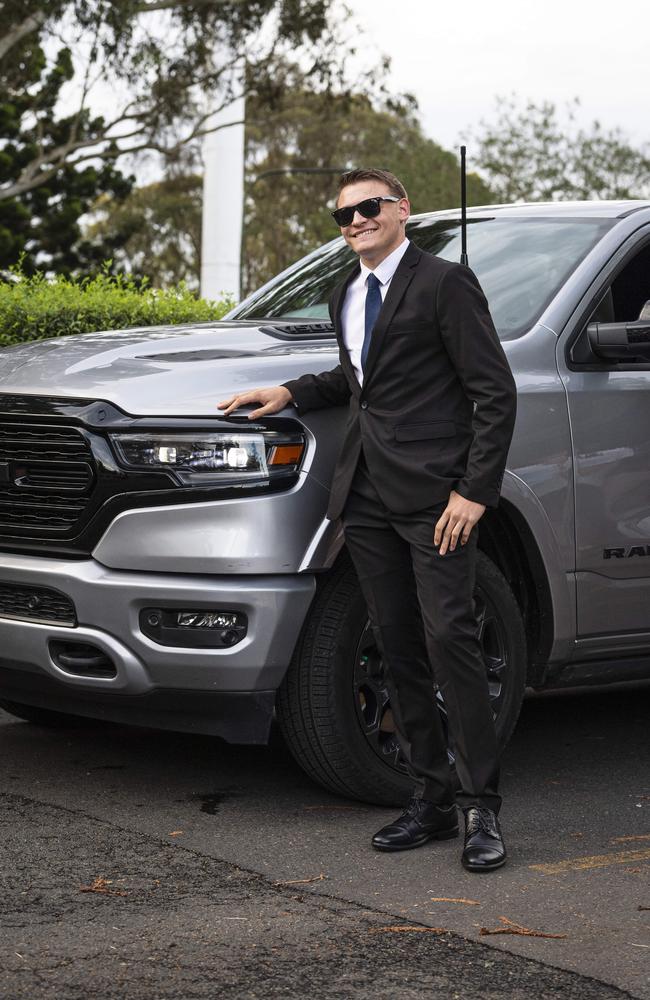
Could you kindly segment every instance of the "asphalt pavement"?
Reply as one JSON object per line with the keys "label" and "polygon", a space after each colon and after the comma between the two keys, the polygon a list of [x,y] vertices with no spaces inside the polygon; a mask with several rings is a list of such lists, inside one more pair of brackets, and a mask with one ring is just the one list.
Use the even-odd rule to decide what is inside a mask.
{"label": "asphalt pavement", "polygon": [[373,853],[368,838],[395,813],[332,796],[308,780],[276,740],[270,748],[234,748],[213,739],[84,722],[80,727],[49,731],[0,714],[0,852],[0,998],[192,1000],[196,998],[404,998],[438,997],[453,1000],[607,1000],[629,996],[650,999],[650,741],[648,735],[650,685],[529,698],[503,762],[503,823],[511,860],[501,871],[477,877],[460,867],[460,839],[394,855]]}

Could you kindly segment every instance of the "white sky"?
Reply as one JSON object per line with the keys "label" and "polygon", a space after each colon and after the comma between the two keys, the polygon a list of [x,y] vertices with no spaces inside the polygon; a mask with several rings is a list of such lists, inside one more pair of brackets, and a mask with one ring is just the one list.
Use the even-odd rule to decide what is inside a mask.
{"label": "white sky", "polygon": [[605,129],[620,126],[637,145],[650,141],[650,0],[547,0],[543,3],[522,0],[346,0],[364,31],[365,43],[392,57],[392,84],[397,91],[412,91],[418,100],[424,132],[448,149],[459,144],[462,135],[483,119],[496,119],[495,96],[517,93],[521,99],[550,100],[561,106],[576,96],[581,99],[581,123],[587,125],[597,118]]}

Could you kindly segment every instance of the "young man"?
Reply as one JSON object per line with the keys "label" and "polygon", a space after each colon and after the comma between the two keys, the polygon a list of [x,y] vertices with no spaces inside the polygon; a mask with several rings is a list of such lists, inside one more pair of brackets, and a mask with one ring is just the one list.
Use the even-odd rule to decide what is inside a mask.
{"label": "young man", "polygon": [[[347,243],[359,254],[359,265],[334,292],[329,305],[340,348],[340,364],[331,371],[239,394],[219,404],[227,415],[243,403],[263,404],[248,415],[252,420],[293,403],[299,411],[348,403],[349,415],[331,489],[328,518],[342,517],[347,547],[354,562],[387,672],[397,732],[416,792],[404,814],[373,836],[373,847],[385,851],[403,850],[458,835],[456,802],[465,813],[464,866],[471,871],[489,871],[505,864],[506,853],[497,818],[499,809],[497,744],[472,600],[476,553],[476,525],[487,506],[496,506],[515,418],[515,385],[479,285],[470,269],[420,251],[404,235],[410,207],[403,184],[386,170],[352,170],[341,177],[335,218]],[[443,727],[431,693],[434,679],[442,690],[461,790],[454,794]]]}

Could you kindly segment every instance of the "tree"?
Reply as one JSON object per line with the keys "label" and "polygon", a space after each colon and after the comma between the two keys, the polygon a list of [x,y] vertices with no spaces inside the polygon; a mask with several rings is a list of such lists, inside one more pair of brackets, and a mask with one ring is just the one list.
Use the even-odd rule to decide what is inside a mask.
{"label": "tree", "polygon": [[[456,206],[459,201],[459,179],[457,158],[422,134],[413,98],[373,101],[363,95],[325,93],[308,90],[308,81],[293,68],[276,94],[250,100],[247,109],[246,152],[246,208],[242,260],[243,292],[249,292],[304,254],[336,235],[338,231],[330,215],[338,170],[357,165],[378,165],[391,169],[404,180],[415,212]],[[120,205],[106,198],[98,206],[98,219],[88,233],[89,238],[113,239],[121,245],[115,254],[116,265],[145,274],[157,286],[182,278],[196,288],[200,271],[201,177],[194,174],[174,177],[136,190]],[[468,175],[468,201],[477,204],[493,201],[490,191],[476,175]]]}
{"label": "tree", "polygon": [[[120,157],[152,151],[174,160],[186,145],[211,130],[211,115],[243,91],[273,86],[274,65],[284,51],[302,52],[312,78],[327,81],[341,71],[341,59],[334,60],[335,32],[330,32],[329,11],[332,0],[0,0],[0,15],[5,33],[0,41],[0,81],[11,102],[12,135],[0,141],[0,156],[10,147],[10,159],[0,181],[0,200],[11,200],[53,181],[65,167],[79,169],[90,163],[112,163]],[[99,83],[110,95],[111,113],[99,114],[91,111]],[[59,102],[61,81],[66,80],[65,107]]]}
{"label": "tree", "polygon": [[[128,194],[133,180],[126,177],[109,161],[75,167],[65,163],[43,183],[23,191],[21,195],[0,200],[0,267],[8,267],[22,257],[22,268],[27,273],[33,273],[37,257],[49,266],[66,273],[80,266],[87,267],[113,253],[114,240],[84,250],[76,246],[80,235],[79,218],[103,192],[117,202]],[[0,67],[0,77],[4,85],[0,114],[0,189],[11,185],[34,154],[35,142],[32,130],[23,131],[23,120],[37,106],[40,117],[37,130],[41,144],[57,144],[61,126],[55,119],[54,108],[66,83],[71,78],[72,68],[68,52],[60,51],[52,65],[48,66],[43,49],[32,36],[18,54],[16,48]]]}
{"label": "tree", "polygon": [[119,270],[129,271],[138,276],[146,276],[154,288],[165,288],[183,281],[192,289],[198,289],[200,270],[202,195],[202,176],[190,173],[174,175],[135,189],[123,202],[105,195],[95,203],[93,214],[94,222],[86,228],[86,242],[91,246],[104,246],[112,244],[115,248],[112,257],[114,266]]}
{"label": "tree", "polygon": [[498,201],[550,201],[564,199],[622,199],[647,197],[650,193],[650,153],[647,147],[636,148],[619,128],[605,130],[597,120],[587,129],[577,126],[578,98],[567,104],[564,123],[555,104],[549,101],[539,103],[529,100],[521,107],[515,97],[497,98],[497,113],[495,122],[482,122],[474,137],[474,160],[493,190]]}

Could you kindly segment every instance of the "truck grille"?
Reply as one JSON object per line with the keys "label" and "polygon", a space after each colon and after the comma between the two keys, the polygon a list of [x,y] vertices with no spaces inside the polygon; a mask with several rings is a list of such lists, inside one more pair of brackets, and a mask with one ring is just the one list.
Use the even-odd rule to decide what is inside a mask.
{"label": "truck grille", "polygon": [[55,622],[61,625],[76,626],[76,613],[72,601],[63,594],[57,591],[44,588],[39,588],[8,584],[2,584],[0,588],[0,617],[30,621]]}
{"label": "truck grille", "polygon": [[54,537],[71,532],[82,516],[90,500],[95,480],[92,453],[82,432],[77,428],[52,424],[25,424],[0,419],[0,533],[11,535],[31,533],[37,528],[40,537]]}

